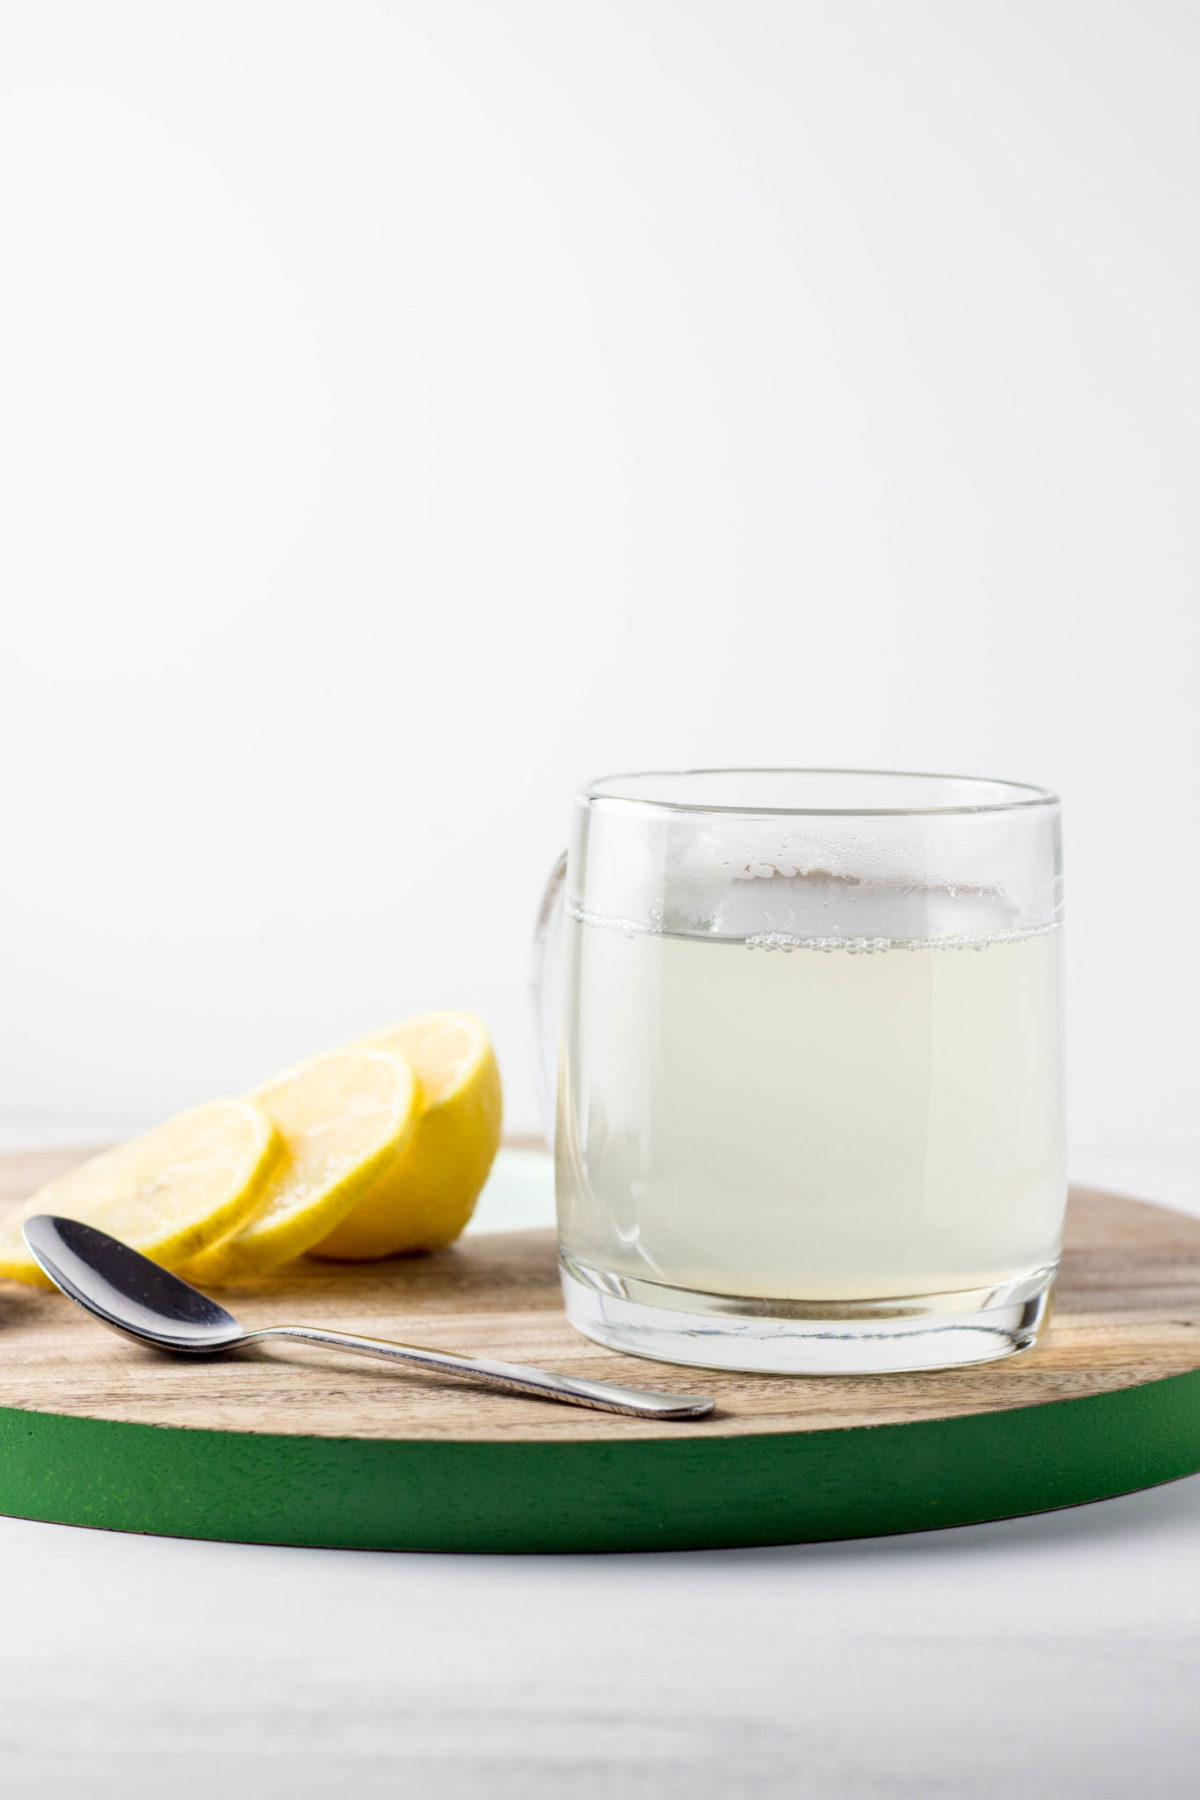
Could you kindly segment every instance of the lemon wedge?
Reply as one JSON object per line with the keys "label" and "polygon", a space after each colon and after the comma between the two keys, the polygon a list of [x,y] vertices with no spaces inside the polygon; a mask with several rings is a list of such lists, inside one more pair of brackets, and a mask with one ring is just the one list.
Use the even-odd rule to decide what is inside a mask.
{"label": "lemon wedge", "polygon": [[459,1012],[440,1012],[416,1016],[362,1040],[364,1044],[401,1053],[411,1063],[422,1091],[423,1106],[409,1141],[347,1213],[316,1245],[315,1255],[332,1259],[365,1260],[403,1252],[437,1250],[457,1236],[468,1222],[499,1145],[502,1105],[500,1077],[488,1035],[480,1020]]}
{"label": "lemon wedge", "polygon": [[340,1221],[383,1168],[394,1162],[413,1130],[420,1111],[421,1092],[409,1061],[390,1048],[352,1046],[315,1056],[255,1090],[252,1098],[271,1120],[282,1139],[282,1154],[248,1220],[182,1269],[187,1279],[206,1285],[220,1285],[259,1274],[306,1251]]}
{"label": "lemon wedge", "polygon": [[240,1223],[254,1208],[281,1144],[268,1113],[250,1099],[217,1100],[175,1116],[148,1133],[98,1155],[50,1182],[5,1220],[0,1230],[0,1275],[38,1286],[51,1286],[26,1248],[19,1227],[32,1214],[50,1213],[88,1222],[125,1241],[158,1263],[173,1268],[202,1251]]}

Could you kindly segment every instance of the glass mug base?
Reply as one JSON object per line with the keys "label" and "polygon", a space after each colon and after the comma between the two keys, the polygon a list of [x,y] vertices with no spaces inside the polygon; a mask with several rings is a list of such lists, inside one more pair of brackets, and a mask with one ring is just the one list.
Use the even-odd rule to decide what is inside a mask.
{"label": "glass mug base", "polygon": [[1046,1320],[1057,1263],[998,1287],[876,1301],[795,1302],[711,1294],[610,1274],[563,1252],[560,1263],[565,1308],[570,1323],[584,1335],[610,1349],[658,1361],[729,1371],[791,1375],[852,1375],[912,1372],[978,1365],[1007,1357],[1032,1346]]}

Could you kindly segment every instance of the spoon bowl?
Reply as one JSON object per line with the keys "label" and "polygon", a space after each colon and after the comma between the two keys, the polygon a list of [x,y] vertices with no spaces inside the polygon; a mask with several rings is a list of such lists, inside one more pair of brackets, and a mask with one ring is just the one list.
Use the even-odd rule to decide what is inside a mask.
{"label": "spoon bowl", "polygon": [[118,1239],[82,1221],[39,1214],[25,1223],[23,1233],[27,1246],[44,1273],[65,1294],[112,1329],[134,1341],[182,1354],[215,1354],[234,1348],[246,1335],[234,1317],[217,1302]]}

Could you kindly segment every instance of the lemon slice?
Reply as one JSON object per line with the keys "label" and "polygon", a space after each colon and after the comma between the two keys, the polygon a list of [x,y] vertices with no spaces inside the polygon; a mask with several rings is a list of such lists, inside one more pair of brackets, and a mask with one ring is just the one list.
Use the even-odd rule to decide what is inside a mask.
{"label": "lemon slice", "polygon": [[354,1046],[317,1055],[254,1091],[253,1098],[273,1122],[283,1141],[281,1159],[268,1179],[257,1206],[247,1221],[183,1270],[188,1279],[214,1285],[257,1275],[304,1252],[335,1226],[384,1167],[395,1160],[412,1131],[421,1106],[420,1089],[409,1062],[390,1049]]}
{"label": "lemon slice", "polygon": [[425,1101],[410,1140],[356,1204],[316,1246],[315,1255],[354,1261],[403,1252],[439,1249],[458,1235],[467,1224],[500,1142],[502,1099],[499,1073],[488,1035],[481,1021],[466,1013],[444,1012],[416,1016],[369,1037],[364,1043],[400,1052],[412,1063]]}
{"label": "lemon slice", "polygon": [[0,1231],[0,1275],[39,1286],[51,1286],[26,1248],[19,1228],[26,1218],[43,1212],[78,1219],[102,1228],[164,1266],[175,1267],[224,1235],[253,1210],[280,1145],[274,1126],[263,1108],[246,1099],[214,1101],[174,1117],[145,1135],[107,1151],[54,1179],[3,1221]]}

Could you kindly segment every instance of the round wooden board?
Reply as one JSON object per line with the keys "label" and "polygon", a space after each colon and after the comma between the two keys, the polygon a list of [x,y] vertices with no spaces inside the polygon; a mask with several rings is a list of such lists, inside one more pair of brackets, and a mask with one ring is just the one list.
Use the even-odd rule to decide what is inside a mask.
{"label": "round wooden board", "polygon": [[[115,1338],[59,1296],[0,1282],[0,1510],[19,1516],[159,1534],[340,1547],[488,1551],[643,1550],[807,1541],[958,1524],[1081,1503],[1200,1470],[1200,1220],[1132,1200],[1074,1190],[1052,1325],[1032,1352],[973,1370],[874,1377],[763,1377],[681,1369],[614,1355],[576,1336],[562,1314],[551,1232],[519,1231],[470,1236],[440,1255],[355,1266],[302,1262],[239,1290],[230,1303],[247,1326],[298,1320],[644,1385],[713,1392],[719,1409],[710,1421],[659,1425],[488,1392],[290,1345],[201,1362],[162,1357]],[[0,1158],[0,1207],[15,1203],[79,1156],[79,1152]]]}

